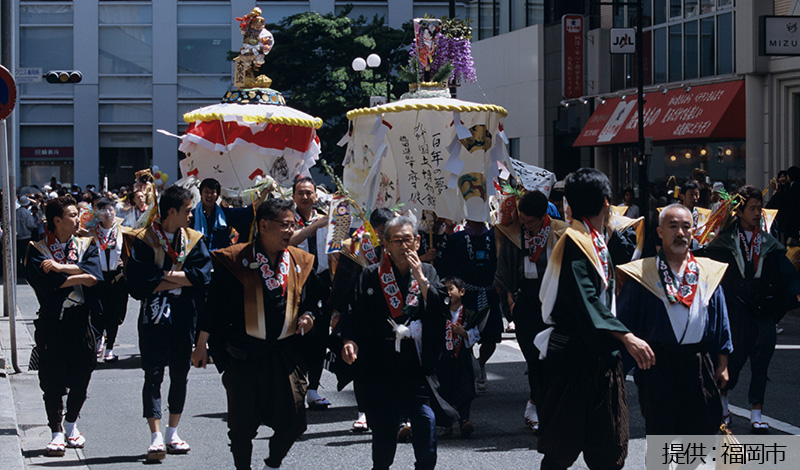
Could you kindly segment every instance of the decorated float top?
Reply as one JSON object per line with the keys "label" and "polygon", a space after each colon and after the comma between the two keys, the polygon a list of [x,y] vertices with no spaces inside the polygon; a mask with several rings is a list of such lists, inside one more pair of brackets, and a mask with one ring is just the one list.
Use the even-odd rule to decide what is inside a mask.
{"label": "decorated float top", "polygon": [[392,207],[402,204],[404,210],[433,211],[440,217],[456,220],[490,221],[489,200],[496,190],[493,182],[499,175],[499,164],[512,169],[506,149],[508,140],[503,130],[503,120],[508,112],[500,106],[469,102],[451,98],[449,88],[461,81],[475,81],[475,76],[469,45],[470,29],[468,24],[456,20],[423,18],[414,20],[415,38],[408,66],[401,75],[409,84],[409,91],[398,101],[375,107],[351,110],[346,116],[352,121],[347,135],[343,140],[348,146],[344,162],[344,184],[353,200],[369,211],[377,207]]}
{"label": "decorated float top", "polygon": [[215,177],[225,189],[244,190],[255,186],[270,177],[281,186],[290,186],[297,175],[309,175],[308,169],[318,160],[321,151],[316,131],[322,124],[321,119],[287,106],[284,98],[279,91],[270,88],[272,81],[269,77],[257,74],[274,44],[273,35],[264,28],[265,21],[258,6],[241,18],[236,18],[243,36],[243,43],[238,55],[234,60],[234,89],[227,92],[219,103],[192,110],[184,115],[184,119],[189,125],[178,149],[188,157],[179,162],[182,174],[200,179]]}

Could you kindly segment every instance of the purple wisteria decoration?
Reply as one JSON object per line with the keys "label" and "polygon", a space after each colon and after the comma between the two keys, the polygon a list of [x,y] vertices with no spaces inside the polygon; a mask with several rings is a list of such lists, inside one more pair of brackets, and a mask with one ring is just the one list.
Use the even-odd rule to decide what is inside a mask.
{"label": "purple wisteria decoration", "polygon": [[445,35],[439,38],[438,47],[438,52],[433,64],[433,68],[437,70],[443,65],[449,62],[453,65],[454,69],[450,79],[450,84],[456,84],[468,82],[474,84],[477,80],[476,73],[471,53],[471,44],[469,39],[461,37],[452,38]]}
{"label": "purple wisteria decoration", "polygon": [[437,36],[437,43],[433,59],[427,71],[421,70],[416,41],[411,44],[408,68],[403,70],[400,75],[401,80],[411,83],[416,82],[439,82],[454,86],[467,82],[475,83],[477,78],[471,53],[471,28],[468,22],[444,17],[442,21],[441,31]]}

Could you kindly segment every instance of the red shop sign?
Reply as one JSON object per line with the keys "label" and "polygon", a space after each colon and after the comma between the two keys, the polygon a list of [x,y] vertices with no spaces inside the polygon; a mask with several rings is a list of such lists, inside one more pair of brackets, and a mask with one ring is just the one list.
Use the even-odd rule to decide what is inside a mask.
{"label": "red shop sign", "polygon": [[567,14],[562,17],[562,96],[566,99],[578,98],[584,95],[584,19],[582,15]]}

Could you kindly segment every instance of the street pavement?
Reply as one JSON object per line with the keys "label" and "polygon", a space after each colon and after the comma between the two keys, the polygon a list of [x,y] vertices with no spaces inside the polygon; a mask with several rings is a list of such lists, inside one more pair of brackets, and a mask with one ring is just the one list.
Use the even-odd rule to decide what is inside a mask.
{"label": "street pavement", "polygon": [[[143,375],[139,365],[136,325],[139,302],[130,299],[126,321],[121,328],[115,349],[121,360],[111,364],[99,363],[91,381],[88,398],[77,425],[88,441],[83,450],[69,450],[64,458],[45,458],[42,451],[50,438],[36,372],[26,372],[32,343],[33,323],[38,306],[30,287],[21,282],[17,288],[18,312],[17,330],[19,362],[23,372],[16,375],[10,367],[9,318],[0,318],[0,343],[6,362],[6,377],[0,377],[0,468],[7,470],[46,468],[136,469],[144,464],[144,454],[149,442],[149,432],[142,416],[141,393]],[[527,395],[526,367],[513,335],[506,334],[487,368],[490,387],[472,403],[472,420],[476,430],[471,438],[444,437],[439,440],[437,469],[459,469],[538,468],[542,457],[536,451],[536,439],[524,424],[522,415]],[[286,458],[282,468],[325,469],[370,468],[370,434],[351,434],[350,427],[356,416],[356,405],[351,385],[337,393],[334,375],[324,372],[321,393],[334,403],[327,411],[308,411],[308,429]],[[167,457],[160,465],[164,469],[204,468],[233,469],[227,441],[225,393],[216,370],[211,364],[207,369],[193,369],[189,375],[188,398],[179,430],[181,435],[193,448],[188,455]],[[800,409],[796,405],[800,382],[800,313],[792,312],[780,324],[786,331],[778,337],[779,345],[773,358],[764,414],[773,426],[773,434],[800,434]],[[629,383],[627,388],[631,437],[625,469],[644,469],[645,437],[634,384]],[[734,412],[734,431],[743,434],[748,432],[749,414],[746,400],[749,371],[746,367],[739,387],[730,394]],[[253,468],[260,469],[268,452],[269,429],[262,426],[254,443]],[[393,469],[413,469],[413,451],[410,444],[399,444]],[[581,459],[571,468],[586,469]],[[167,376],[162,390],[165,398],[168,384]]]}

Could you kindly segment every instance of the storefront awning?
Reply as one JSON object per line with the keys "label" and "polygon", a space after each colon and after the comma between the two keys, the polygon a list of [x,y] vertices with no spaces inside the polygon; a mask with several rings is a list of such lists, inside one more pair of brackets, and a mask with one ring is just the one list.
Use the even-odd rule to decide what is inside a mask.
{"label": "storefront awning", "polygon": [[[644,114],[644,136],[652,138],[654,142],[678,140],[701,139],[707,140],[714,139],[736,140],[745,138],[745,86],[743,80],[693,86],[688,92],[682,88],[672,89],[665,92],[650,92],[645,95]],[[634,143],[638,141],[638,105],[635,99],[610,98],[603,104],[598,106],[576,140],[574,146],[592,146]]]}

